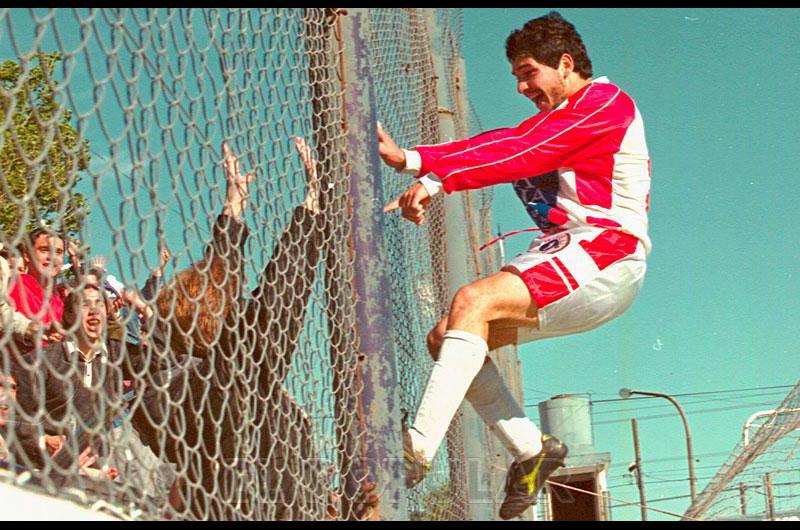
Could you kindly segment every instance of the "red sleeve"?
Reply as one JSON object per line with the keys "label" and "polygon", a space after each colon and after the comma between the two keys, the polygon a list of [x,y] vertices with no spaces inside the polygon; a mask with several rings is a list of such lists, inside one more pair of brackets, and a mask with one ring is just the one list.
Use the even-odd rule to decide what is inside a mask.
{"label": "red sleeve", "polygon": [[[574,95],[566,107],[536,115],[514,128],[496,130],[468,139],[435,146],[420,146],[416,148],[423,160],[420,176],[432,172],[440,178],[446,192],[478,188],[509,182],[550,172],[561,167],[569,167],[571,160],[579,159],[587,146],[600,142],[609,133],[628,126],[634,119],[634,108],[629,98],[617,87],[609,83],[592,83]],[[591,151],[597,153],[596,144]]]}
{"label": "red sleeve", "polygon": [[481,133],[471,138],[464,139],[446,143],[434,145],[426,145],[416,146],[414,149],[420,153],[422,160],[422,164],[419,177],[423,176],[435,171],[435,165],[442,157],[457,152],[474,147],[474,146],[500,139],[509,135],[513,128],[502,128]]}
{"label": "red sleeve", "polygon": [[13,306],[16,311],[23,314],[29,319],[33,317],[38,309],[34,299],[30,296],[30,292],[26,287],[25,282],[26,276],[18,275],[13,283],[11,288],[7,295]]}

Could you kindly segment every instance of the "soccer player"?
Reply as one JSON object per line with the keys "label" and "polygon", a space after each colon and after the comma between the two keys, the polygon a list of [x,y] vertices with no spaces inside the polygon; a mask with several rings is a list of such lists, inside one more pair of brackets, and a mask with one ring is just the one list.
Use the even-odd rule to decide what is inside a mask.
{"label": "soccer player", "polygon": [[642,285],[650,243],[647,233],[650,180],[650,165],[642,119],[631,97],[604,77],[593,78],[592,65],[580,36],[557,12],[529,21],[507,37],[506,52],[519,93],[532,101],[539,112],[515,127],[494,130],[463,140],[402,150],[379,125],[379,153],[386,164],[420,179],[386,209],[401,208],[404,218],[421,225],[432,194],[510,183],[542,232],[527,251],[514,258],[497,273],[464,286],[455,295],[448,314],[428,335],[428,344],[435,363],[412,426],[403,434],[408,487],[422,480],[455,412],[465,397],[515,457],[507,475],[506,496],[500,510],[501,519],[515,518],[534,503],[548,476],[564,463],[568,448],[554,436],[543,435],[519,407],[487,355],[488,350],[505,345],[587,331],[615,318],[628,308]]}

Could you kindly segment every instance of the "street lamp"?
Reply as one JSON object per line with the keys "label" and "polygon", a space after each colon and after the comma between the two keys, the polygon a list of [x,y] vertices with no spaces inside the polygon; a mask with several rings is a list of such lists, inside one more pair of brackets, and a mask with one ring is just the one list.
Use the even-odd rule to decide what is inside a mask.
{"label": "street lamp", "polygon": [[634,395],[640,395],[665,398],[671,402],[677,409],[682,419],[685,431],[687,448],[688,466],[692,504],[696,503],[696,479],[694,471],[693,456],[690,431],[687,419],[683,410],[676,400],[672,396],[662,393],[634,390],[627,388],[621,388],[619,391],[620,398],[627,399]]}

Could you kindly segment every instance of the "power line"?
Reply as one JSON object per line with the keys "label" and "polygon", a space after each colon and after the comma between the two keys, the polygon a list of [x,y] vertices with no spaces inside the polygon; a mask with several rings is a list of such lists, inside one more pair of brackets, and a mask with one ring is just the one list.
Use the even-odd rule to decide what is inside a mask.
{"label": "power line", "polygon": [[[672,397],[685,397],[705,395],[710,395],[728,393],[781,389],[790,389],[798,385],[778,385],[774,386],[767,386],[738,389],[729,389],[710,391],[670,394]],[[599,400],[590,400],[591,405],[607,403],[628,402],[645,399],[656,399],[652,396],[637,396],[628,398],[619,398]],[[539,403],[526,403],[524,407],[536,407]],[[529,389],[545,395],[546,392],[531,388]]]}
{"label": "power line", "polygon": [[[527,391],[531,391],[535,393],[550,396],[552,396],[556,394],[554,393],[531,387],[524,387],[524,389],[527,393]],[[530,405],[533,406],[535,405]]]}
{"label": "power line", "polygon": [[[689,477],[677,478],[665,478],[653,473],[643,473],[644,476],[648,478],[647,484],[663,484],[681,482],[685,482],[689,480]],[[629,479],[619,478],[614,478],[614,482],[609,482],[609,487],[637,486],[635,483],[629,483]],[[672,470],[659,471],[662,472],[679,472],[683,474],[687,473],[687,469],[678,469]],[[716,475],[697,477],[697,480],[709,480],[715,477]],[[714,466],[708,466],[705,468],[714,468],[719,469],[719,464]],[[629,475],[623,475],[623,477],[633,477],[633,474]]]}
{"label": "power line", "polygon": [[[685,454],[680,456],[668,457],[648,460],[644,460],[642,464],[648,464],[681,460],[685,462],[686,458]],[[719,456],[727,456],[731,453],[728,451],[720,451],[722,452],[706,453],[694,455],[696,459]],[[619,466],[627,466],[629,462],[610,463],[609,468],[613,468]]]}
{"label": "power line", "polygon": [[[670,501],[670,500],[687,499],[691,497],[691,495],[680,495],[676,496],[668,497],[656,499],[647,499],[648,504],[655,502]],[[615,505],[610,505],[610,509],[626,507],[630,505],[624,504],[619,504]]]}
{"label": "power line", "polygon": [[[649,478],[646,484],[655,484],[683,482],[689,481],[691,479],[689,477],[669,479],[661,478],[656,475],[648,473],[643,473],[644,476]],[[712,476],[696,477],[697,480],[709,480],[715,477],[717,475],[710,475]],[[687,471],[683,470],[684,474]]]}
{"label": "power line", "polygon": [[[716,412],[761,406],[767,406],[774,405],[774,402],[760,402],[758,403],[754,403],[738,405],[734,405],[727,407],[722,407],[691,411],[685,411],[687,415],[694,414],[700,414],[712,412]],[[660,414],[645,416],[637,416],[638,420],[656,419],[673,417],[675,413],[670,414]],[[630,418],[626,416],[626,418],[594,422],[594,425],[600,425],[617,423],[628,422]]]}
{"label": "power line", "polygon": [[[681,499],[690,498],[692,495],[679,495],[677,496],[660,498],[656,499],[647,499],[648,504],[652,502],[658,502]],[[773,484],[773,487],[780,486],[795,485],[800,484],[800,481],[791,482],[777,483]],[[738,491],[738,486],[730,488],[726,488],[720,491],[725,492]],[[750,486],[747,488],[749,492],[753,490],[761,489],[761,486]],[[624,504],[619,505],[613,505],[609,508],[615,508],[627,506]]]}
{"label": "power line", "polygon": [[574,487],[564,483],[548,480],[547,483],[552,487],[558,487],[582,493],[583,494],[597,497],[601,497],[606,499],[624,503],[624,505],[644,507],[645,509],[669,515],[675,516],[681,519],[686,519],[690,520],[693,518],[689,518],[684,515],[679,514],[646,506],[643,506],[635,502],[630,502],[612,497],[606,493],[602,495],[595,492]]}
{"label": "power line", "polygon": [[[665,473],[685,473],[685,470],[677,469],[660,469],[653,472],[661,474]],[[714,469],[719,469],[720,465],[718,464],[709,464],[707,465],[695,466],[695,470]]]}
{"label": "power line", "polygon": [[[684,397],[702,395],[739,392],[764,390],[793,388],[798,385],[782,385],[770,386],[754,387],[742,389],[731,389],[697,392],[685,393],[669,394],[674,397]],[[631,401],[641,399],[653,399],[656,397],[650,396],[641,396],[637,397],[608,399],[592,401],[592,404],[627,401]]]}
{"label": "power line", "polygon": [[[785,392],[768,392],[766,393],[752,394],[745,396],[740,396],[736,398],[707,398],[689,402],[683,403],[683,405],[692,405],[711,402],[722,402],[720,401],[737,402],[732,399],[741,400],[750,399],[758,397],[763,397],[779,395],[785,395]],[[637,406],[634,410],[639,411],[652,409],[667,408],[675,407],[670,403],[663,403],[656,405],[652,405],[644,407]],[[616,409],[593,412],[595,416],[604,414],[625,413],[630,412],[631,408],[625,409]]]}

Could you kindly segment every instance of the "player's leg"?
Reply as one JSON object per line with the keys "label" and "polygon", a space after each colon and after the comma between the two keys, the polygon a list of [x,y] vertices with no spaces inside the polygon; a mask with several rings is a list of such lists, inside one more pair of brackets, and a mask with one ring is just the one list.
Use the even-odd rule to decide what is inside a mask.
{"label": "player's leg", "polygon": [[[500,518],[510,519],[518,516],[535,503],[539,493],[550,475],[565,462],[567,447],[556,438],[542,433],[528,417],[503,380],[495,364],[487,357],[486,361],[473,379],[465,395],[476,411],[514,458],[508,470],[505,489],[506,495],[500,509]],[[517,344],[520,336],[519,330],[536,330],[539,325],[539,310],[509,311],[509,307],[484,305],[481,309],[488,315],[501,317],[488,323],[488,346],[492,349],[511,344]],[[485,325],[468,313],[462,322],[471,320],[479,325]],[[449,317],[448,328],[455,326]],[[445,337],[442,341],[443,348],[447,341]]]}
{"label": "player's leg", "polygon": [[530,322],[534,322],[536,311],[524,282],[516,275],[503,271],[468,285],[458,291],[454,298],[438,358],[433,367],[414,421],[407,434],[407,460],[409,464],[409,485],[413,485],[424,476],[425,465],[430,462],[443,439],[449,425],[473,380],[483,367],[488,351],[489,322],[503,318]]}
{"label": "player's leg", "polygon": [[[526,319],[522,321],[506,319],[495,321],[489,323],[489,334],[487,342],[488,350],[491,351],[506,346],[519,344],[519,328],[535,327],[536,323],[536,319]],[[444,339],[444,335],[447,330],[448,317],[446,314],[427,335],[427,341],[428,351],[434,361],[438,360],[439,353]]]}
{"label": "player's leg", "polygon": [[[471,383],[465,395],[467,400],[514,458],[524,459],[537,453],[541,448],[541,433],[537,427],[527,416],[504,382],[491,358],[487,356],[483,365]],[[517,319],[498,320],[489,323],[488,347],[490,351],[504,346],[518,344],[519,329],[536,327],[536,319],[526,318],[521,320]],[[429,353],[437,361],[447,327],[448,318],[446,315],[431,331],[428,336]]]}
{"label": "player's leg", "polygon": [[[519,342],[588,331],[616,317],[627,309],[640,286],[644,271],[643,250],[635,238],[617,232],[591,228],[584,228],[564,232],[538,240],[530,249],[510,262],[508,269],[519,275],[527,287],[537,307],[538,324],[536,328],[519,328]],[[542,450],[532,458],[516,457],[508,471],[506,485],[506,496],[500,508],[500,518],[507,519],[517,517],[534,504],[549,475],[564,463],[567,453],[567,447],[555,438],[544,435],[542,439]]]}
{"label": "player's leg", "polygon": [[537,324],[537,308],[523,280],[516,274],[504,270],[471,283],[458,290],[452,302],[448,316],[447,329],[468,332],[487,340],[490,322],[501,320],[507,321],[514,320],[534,326]]}

